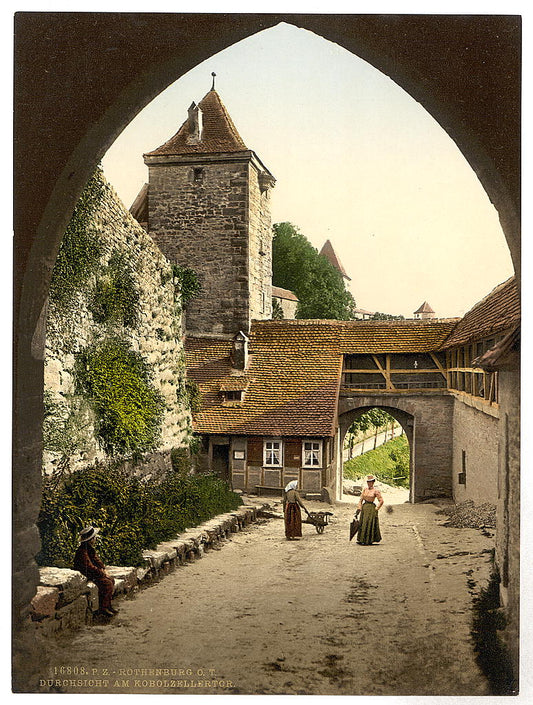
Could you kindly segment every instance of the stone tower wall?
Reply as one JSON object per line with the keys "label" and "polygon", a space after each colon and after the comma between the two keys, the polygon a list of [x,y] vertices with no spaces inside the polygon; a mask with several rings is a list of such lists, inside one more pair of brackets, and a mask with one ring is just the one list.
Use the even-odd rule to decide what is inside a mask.
{"label": "stone tower wall", "polygon": [[170,261],[196,270],[202,287],[200,294],[187,305],[186,328],[189,333],[235,334],[240,330],[248,333],[251,321],[271,318],[272,239],[270,205],[270,189],[260,185],[258,168],[250,159],[230,160],[207,159],[203,156],[197,162],[152,164],[149,169],[149,233]]}
{"label": "stone tower wall", "polygon": [[[248,205],[249,167],[247,163],[216,162],[205,164],[160,164],[149,167],[149,233],[170,261],[197,271],[202,288],[201,294],[188,304],[186,316],[186,328],[189,333],[222,333],[233,334],[239,330],[247,331],[249,327],[249,287]],[[194,169],[203,169],[199,175]]]}
{"label": "stone tower wall", "polygon": [[257,168],[249,164],[249,217],[250,239],[249,287],[250,295],[250,316],[252,320],[263,320],[272,318],[272,229],[270,204],[271,188],[260,188]]}

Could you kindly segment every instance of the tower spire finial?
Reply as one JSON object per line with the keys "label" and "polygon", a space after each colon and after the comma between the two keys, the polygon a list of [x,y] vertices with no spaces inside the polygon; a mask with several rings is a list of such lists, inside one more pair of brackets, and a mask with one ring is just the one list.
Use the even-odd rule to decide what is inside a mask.
{"label": "tower spire finial", "polygon": [[214,91],[215,89],[215,81],[216,73],[214,72],[211,73],[212,77],[213,77],[211,90]]}

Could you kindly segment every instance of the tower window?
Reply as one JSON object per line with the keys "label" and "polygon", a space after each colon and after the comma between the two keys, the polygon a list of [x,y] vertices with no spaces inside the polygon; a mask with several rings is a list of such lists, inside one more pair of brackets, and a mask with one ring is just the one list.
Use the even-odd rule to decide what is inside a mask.
{"label": "tower window", "polygon": [[202,167],[194,167],[193,170],[193,181],[195,182],[199,182],[203,181],[204,175],[204,168]]}

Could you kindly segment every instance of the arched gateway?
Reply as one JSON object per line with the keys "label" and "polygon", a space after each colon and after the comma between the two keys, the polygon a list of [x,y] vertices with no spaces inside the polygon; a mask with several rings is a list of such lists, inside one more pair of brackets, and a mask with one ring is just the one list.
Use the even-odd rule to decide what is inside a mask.
{"label": "arched gateway", "polygon": [[[436,118],[466,156],[497,209],[519,274],[520,130],[520,17],[436,16],[336,15],[208,15],[152,14],[118,13],[20,13],[16,16],[15,64],[17,68],[15,92],[16,121],[14,317],[15,330],[13,536],[16,548],[13,564],[13,622],[16,630],[25,622],[38,578],[34,557],[39,548],[39,537],[35,524],[40,498],[41,437],[45,306],[52,265],[70,213],[83,187],[101,157],[122,129],[156,94],[195,65],[229,45],[279,21],[287,21],[316,32],[364,58],[400,84]],[[509,451],[518,443],[518,362],[503,345],[489,361],[500,377],[501,393],[500,426],[502,487],[512,499],[518,491],[518,454]],[[454,350],[448,367],[450,388],[466,398],[462,416],[475,411],[482,403],[477,383],[468,391],[466,379],[483,374],[457,362]],[[497,548],[498,565],[507,566],[507,573],[518,575],[518,521],[505,520]],[[19,679],[27,679],[36,660],[33,631],[25,648],[20,638],[16,650],[21,653]],[[517,635],[518,587],[508,587],[512,632]],[[344,413],[353,411],[364,399],[360,396]],[[419,441],[422,424],[415,423]],[[492,394],[485,384],[483,394]]]}
{"label": "arched gateway", "polygon": [[453,398],[438,393],[434,395],[420,395],[414,394],[402,396],[394,395],[386,396],[382,395],[342,396],[339,403],[339,445],[340,451],[338,456],[336,486],[336,498],[340,500],[342,493],[342,484],[343,464],[341,454],[345,435],[354,420],[372,408],[377,407],[384,410],[399,422],[407,437],[410,449],[410,502],[417,502],[429,497],[444,496],[452,496],[452,479],[450,471],[452,464],[452,440]]}

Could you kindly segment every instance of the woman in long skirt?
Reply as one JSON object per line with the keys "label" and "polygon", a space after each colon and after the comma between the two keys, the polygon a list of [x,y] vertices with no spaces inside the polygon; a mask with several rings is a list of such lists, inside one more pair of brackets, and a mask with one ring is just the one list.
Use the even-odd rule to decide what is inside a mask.
{"label": "woman in long skirt", "polygon": [[301,511],[300,506],[307,514],[308,511],[303,504],[297,490],[298,480],[293,480],[287,484],[284,491],[283,502],[285,529],[285,535],[288,540],[297,539],[302,537],[302,526]]}
{"label": "woman in long skirt", "polygon": [[[356,516],[360,515],[360,526],[357,535],[357,543],[364,545],[370,545],[378,542],[382,539],[379,526],[378,513],[384,502],[380,491],[374,487],[375,479],[374,475],[368,475],[366,479],[367,483],[367,487],[363,491],[360,498],[357,511]],[[377,507],[374,501],[378,500]]]}

